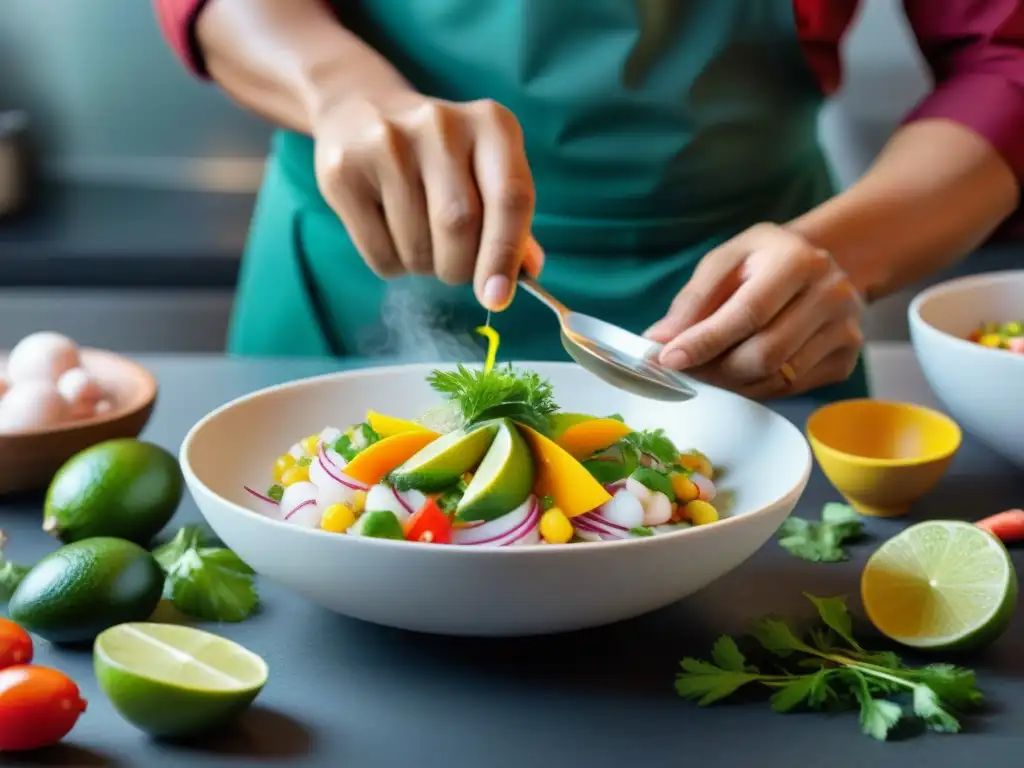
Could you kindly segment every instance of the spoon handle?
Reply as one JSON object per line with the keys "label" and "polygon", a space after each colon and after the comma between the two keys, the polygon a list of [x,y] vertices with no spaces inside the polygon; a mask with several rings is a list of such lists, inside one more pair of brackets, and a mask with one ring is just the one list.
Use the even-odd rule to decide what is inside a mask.
{"label": "spoon handle", "polygon": [[536,280],[524,272],[519,275],[518,284],[529,293],[547,306],[558,315],[562,317],[570,313],[570,310],[536,282]]}

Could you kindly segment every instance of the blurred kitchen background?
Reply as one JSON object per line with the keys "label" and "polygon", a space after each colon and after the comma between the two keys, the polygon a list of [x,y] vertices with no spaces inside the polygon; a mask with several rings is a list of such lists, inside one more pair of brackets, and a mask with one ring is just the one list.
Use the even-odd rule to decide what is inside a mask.
{"label": "blurred kitchen background", "polygon": [[[39,168],[45,187],[35,210],[20,220],[0,220],[0,348],[9,347],[27,333],[44,328],[66,332],[81,343],[128,352],[222,352],[237,270],[270,129],[231,104],[212,87],[195,82],[179,67],[160,37],[149,0],[3,0],[0,15],[0,111],[23,110],[43,167]],[[847,184],[869,164],[899,119],[926,91],[928,78],[896,0],[867,0],[846,46],[846,83],[843,93],[823,114],[823,135],[839,178]],[[868,323],[869,339],[906,339],[906,295],[873,306]],[[956,272],[981,271],[1021,266],[1024,243],[983,248]],[[11,141],[18,138],[20,117],[9,114],[0,132],[0,215],[13,204],[9,191]]]}

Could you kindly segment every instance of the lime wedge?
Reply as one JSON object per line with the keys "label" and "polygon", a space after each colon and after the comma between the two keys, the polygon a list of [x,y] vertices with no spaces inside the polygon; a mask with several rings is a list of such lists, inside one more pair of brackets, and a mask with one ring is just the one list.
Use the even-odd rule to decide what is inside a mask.
{"label": "lime wedge", "polygon": [[498,427],[497,423],[490,422],[467,430],[459,430],[446,434],[431,442],[391,473],[391,481],[398,490],[414,489],[426,493],[444,490],[458,481],[463,474],[472,470],[480,463],[492,442]]}
{"label": "lime wedge", "polygon": [[120,715],[138,728],[154,736],[177,738],[192,736],[218,727],[250,705],[263,688],[269,672],[263,659],[234,642],[192,627],[144,622],[117,625],[100,634],[94,644],[94,668],[99,685]]}
{"label": "lime wedge", "polygon": [[527,444],[515,426],[509,420],[502,420],[498,423],[496,435],[467,488],[456,510],[456,519],[467,522],[492,520],[514,510],[524,502],[531,493],[535,477],[535,470],[531,453]]}
{"label": "lime wedge", "polygon": [[975,649],[994,641],[1007,629],[1015,610],[1018,592],[1018,582],[1010,556],[1001,542],[986,531],[968,523],[956,521],[930,521],[914,525],[881,545],[869,559],[862,574],[861,589],[863,603],[868,617],[878,630],[891,639],[909,647],[933,649]]}

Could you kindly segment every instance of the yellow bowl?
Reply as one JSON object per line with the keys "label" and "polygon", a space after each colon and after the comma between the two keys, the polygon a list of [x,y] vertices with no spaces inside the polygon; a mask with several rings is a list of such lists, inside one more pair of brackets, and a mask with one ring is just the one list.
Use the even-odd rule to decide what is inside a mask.
{"label": "yellow bowl", "polygon": [[948,467],[960,445],[962,436],[959,426],[947,416],[931,409],[911,404],[864,399],[854,399],[829,404],[815,411],[807,421],[806,432],[814,454],[827,479],[860,514],[884,517],[904,516],[916,500],[934,488]]}

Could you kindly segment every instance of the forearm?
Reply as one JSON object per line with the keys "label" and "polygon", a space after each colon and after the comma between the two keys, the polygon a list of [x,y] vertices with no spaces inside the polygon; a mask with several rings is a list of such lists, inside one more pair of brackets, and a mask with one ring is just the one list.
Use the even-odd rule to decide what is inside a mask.
{"label": "forearm", "polygon": [[816,245],[830,251],[865,297],[872,300],[899,290],[954,263],[982,243],[1017,206],[1021,190],[1009,163],[984,139],[967,128],[950,121],[926,119],[906,124],[893,136],[870,171],[852,187],[790,223],[789,227]]}
{"label": "forearm", "polygon": [[398,71],[378,53],[345,28],[323,0],[209,0],[196,21],[196,38],[210,76],[238,103],[275,123],[308,134],[323,111],[339,101],[382,93],[409,91],[411,87]]}

